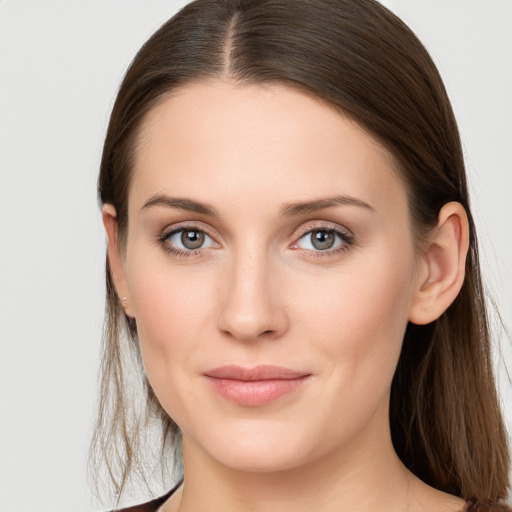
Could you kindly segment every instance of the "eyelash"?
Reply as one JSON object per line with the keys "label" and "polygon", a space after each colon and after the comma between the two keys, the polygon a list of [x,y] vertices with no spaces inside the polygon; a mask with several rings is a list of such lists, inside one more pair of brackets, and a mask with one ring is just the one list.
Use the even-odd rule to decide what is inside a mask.
{"label": "eyelash", "polygon": [[341,241],[340,245],[333,249],[317,250],[303,249],[299,247],[294,247],[294,249],[308,253],[308,257],[319,258],[326,258],[335,256],[350,249],[355,243],[355,237],[349,230],[338,227],[335,227],[331,225],[320,224],[318,225],[310,226],[299,234],[292,246],[296,246],[298,242],[308,235],[310,235],[315,232],[322,232],[336,235]]}
{"label": "eyelash", "polygon": [[173,226],[172,229],[166,230],[158,237],[157,242],[165,252],[179,258],[184,258],[196,256],[204,250],[203,248],[188,250],[179,249],[166,242],[171,236],[184,231],[193,231],[204,234],[213,240],[213,238],[203,229],[201,229],[194,225],[186,225]]}
{"label": "eyelash", "polygon": [[[334,249],[318,250],[303,249],[299,247],[293,247],[293,250],[297,250],[308,253],[308,257],[319,258],[332,257],[340,253],[348,250],[355,242],[355,236],[349,231],[338,227],[323,225],[317,225],[315,226],[310,226],[299,234],[296,240],[292,245],[294,246],[305,237],[315,232],[320,232],[331,233],[337,236],[341,240],[341,244]],[[194,225],[181,225],[172,227],[172,229],[166,230],[158,237],[156,241],[162,248],[167,253],[179,258],[195,257],[205,250],[205,248],[186,250],[178,249],[167,242],[170,237],[184,231],[194,231],[203,234],[214,240],[204,229],[201,229]]]}

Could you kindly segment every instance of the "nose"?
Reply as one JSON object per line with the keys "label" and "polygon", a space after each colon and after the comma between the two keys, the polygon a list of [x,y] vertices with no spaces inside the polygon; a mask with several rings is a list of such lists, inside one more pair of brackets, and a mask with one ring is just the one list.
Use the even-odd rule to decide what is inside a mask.
{"label": "nose", "polygon": [[218,318],[218,328],[225,334],[237,340],[246,341],[261,339],[275,339],[281,336],[288,328],[288,318],[284,298],[281,275],[278,263],[270,261],[264,254],[257,254],[253,251],[240,251],[227,266],[221,290],[221,297]]}

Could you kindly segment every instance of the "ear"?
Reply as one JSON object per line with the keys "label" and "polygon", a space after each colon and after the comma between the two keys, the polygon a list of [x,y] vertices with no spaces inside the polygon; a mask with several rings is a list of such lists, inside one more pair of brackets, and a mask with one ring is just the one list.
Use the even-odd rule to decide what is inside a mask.
{"label": "ear", "polygon": [[409,321],[415,324],[422,325],[427,324],[439,318],[455,299],[463,285],[465,274],[465,263],[469,245],[469,225],[465,209],[459,202],[451,202],[444,205],[439,213],[437,226],[431,232],[426,250],[421,257],[418,280],[409,312]]}
{"label": "ear", "polygon": [[102,208],[102,218],[107,237],[108,245],[107,251],[110,270],[115,289],[123,306],[126,315],[133,318],[134,316],[131,305],[127,280],[123,258],[119,245],[118,227],[116,210],[112,204],[104,204]]}

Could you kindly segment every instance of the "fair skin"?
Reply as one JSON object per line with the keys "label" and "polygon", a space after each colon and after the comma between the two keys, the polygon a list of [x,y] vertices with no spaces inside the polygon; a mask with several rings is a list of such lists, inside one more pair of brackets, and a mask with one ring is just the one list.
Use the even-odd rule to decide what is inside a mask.
{"label": "fair skin", "polygon": [[[461,204],[449,203],[440,211],[438,226],[429,233],[427,246],[418,251],[409,217],[407,194],[390,153],[356,124],[313,97],[280,85],[238,85],[221,80],[187,85],[164,100],[147,115],[139,138],[129,196],[129,222],[126,247],[118,247],[116,214],[112,205],[103,206],[103,218],[109,242],[109,257],[116,287],[128,315],[136,319],[145,369],[160,404],[182,429],[185,484],[161,507],[163,512],[250,512],[419,511],[458,511],[463,502],[420,483],[400,462],[391,443],[388,415],[390,386],[408,321],[424,325],[436,319],[451,303],[462,286],[468,241],[467,219]],[[230,363],[250,369],[260,365],[280,365],[306,376],[295,390],[272,399],[248,403],[232,401],[216,391],[207,372]]]}

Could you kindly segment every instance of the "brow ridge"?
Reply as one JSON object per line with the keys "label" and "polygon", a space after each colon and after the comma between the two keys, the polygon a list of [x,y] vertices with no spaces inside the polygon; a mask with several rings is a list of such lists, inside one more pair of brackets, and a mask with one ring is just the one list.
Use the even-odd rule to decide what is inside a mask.
{"label": "brow ridge", "polygon": [[318,199],[310,201],[291,203],[283,205],[280,212],[280,216],[293,216],[311,213],[324,209],[337,206],[354,206],[363,208],[375,212],[374,208],[367,203],[359,199],[345,195],[331,197]]}
{"label": "brow ridge", "polygon": [[[285,217],[311,213],[324,209],[339,206],[354,206],[364,208],[374,212],[373,207],[361,200],[350,196],[342,195],[318,199],[310,201],[288,203],[282,206],[280,210],[280,216]],[[209,204],[186,198],[168,196],[164,194],[156,194],[146,201],[142,209],[159,206],[199,213],[216,217],[220,216],[216,209]]]}
{"label": "brow ridge", "polygon": [[144,209],[156,206],[159,206],[188,211],[192,211],[198,213],[212,216],[219,217],[219,214],[215,208],[209,204],[186,198],[178,197],[173,197],[162,194],[156,194],[146,201],[142,208]]}

